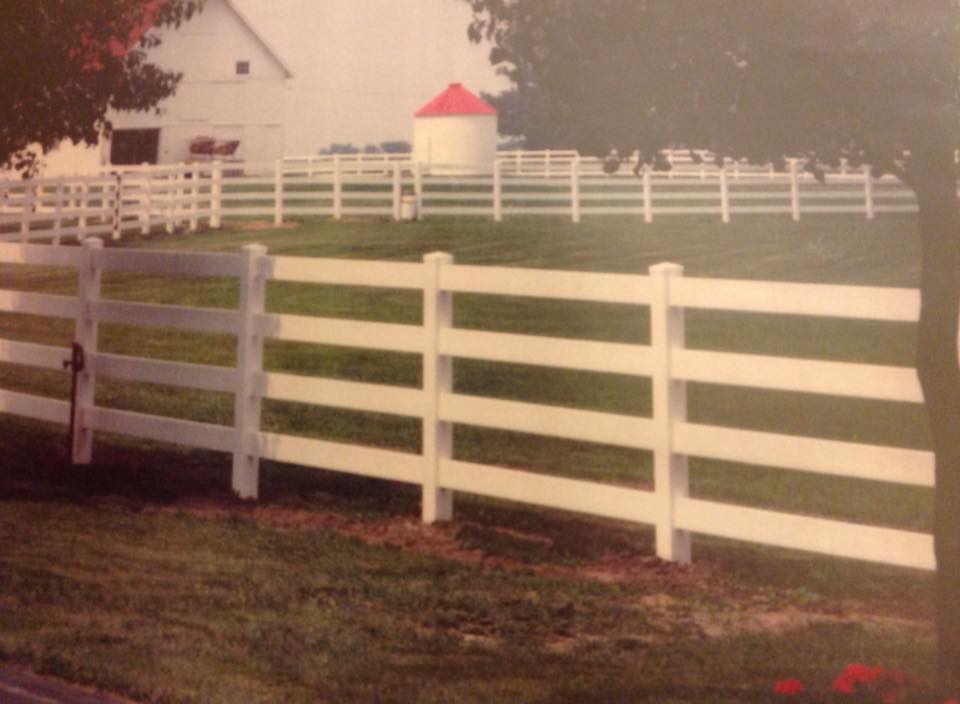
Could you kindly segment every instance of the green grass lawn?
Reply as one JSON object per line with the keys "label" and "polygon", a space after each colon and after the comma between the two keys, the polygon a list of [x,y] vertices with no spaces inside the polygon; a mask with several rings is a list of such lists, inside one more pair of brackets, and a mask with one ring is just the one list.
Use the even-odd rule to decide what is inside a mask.
{"label": "green grass lawn", "polygon": [[[416,524],[417,492],[383,483],[265,464],[262,505],[280,512],[344,516],[371,533],[282,526],[228,500],[228,458],[116,438],[99,438],[92,469],[63,468],[60,429],[0,416],[0,444],[5,454],[0,526],[0,656],[154,701],[757,701],[773,679],[794,674],[826,682],[846,660],[888,661],[929,679],[933,642],[929,619],[930,576],[697,538],[693,568],[669,568],[650,562],[650,530],[459,497],[455,526],[437,529],[463,552],[440,550]],[[418,223],[305,221],[290,229],[239,228],[126,242],[129,247],[235,252],[247,242],[263,242],[272,254],[418,261],[426,251],[449,251],[461,263],[641,273],[662,260],[682,263],[688,275],[913,287],[919,278],[919,246],[911,217],[822,217],[791,223],[786,217],[744,217],[724,227],[714,218],[664,218],[649,226],[634,218],[587,218],[578,226],[561,218],[431,219]],[[919,406],[697,384],[690,387],[690,416],[693,421],[908,447],[928,447],[926,422]],[[931,528],[930,491],[693,459],[691,486],[696,496],[921,530]],[[690,311],[687,340],[692,347],[911,366],[913,325]],[[457,391],[641,415],[650,414],[650,384],[644,379],[460,360],[454,364]],[[646,452],[458,426],[454,454],[465,459],[626,484],[648,485],[651,460]],[[647,341],[647,311],[623,306],[456,295],[456,326],[632,342]],[[268,402],[263,419],[267,430],[417,451],[420,425],[413,419]],[[418,356],[273,342],[266,347],[266,368],[403,386],[421,383]],[[420,297],[403,291],[272,283],[267,293],[270,311],[418,323]],[[231,337],[102,325],[100,350],[223,365],[234,363]],[[233,400],[224,395],[105,381],[98,383],[97,404],[230,424]],[[232,307],[237,295],[234,281],[108,273],[103,295],[129,300]],[[2,265],[0,287],[70,294],[75,286],[68,271]],[[8,314],[0,316],[0,338],[69,344],[70,323]],[[65,375],[0,364],[0,387],[62,397],[69,392]],[[408,543],[376,540],[372,526],[413,521]],[[641,565],[636,579],[600,577],[612,557]],[[192,511],[197,496],[215,501],[218,511]]]}

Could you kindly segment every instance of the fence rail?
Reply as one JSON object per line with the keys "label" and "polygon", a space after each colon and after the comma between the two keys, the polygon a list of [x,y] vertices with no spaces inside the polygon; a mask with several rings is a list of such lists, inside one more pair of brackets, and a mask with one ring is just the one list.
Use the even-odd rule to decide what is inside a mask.
{"label": "fence rail", "polygon": [[[422,263],[360,262],[269,255],[261,245],[247,245],[240,255],[102,250],[100,240],[90,239],[80,248],[61,249],[34,245],[0,245],[0,262],[77,268],[78,294],[72,297],[0,291],[0,311],[74,318],[77,339],[85,348],[89,367],[78,377],[74,461],[89,462],[94,432],[110,432],[230,453],[234,456],[233,487],[242,497],[257,497],[260,458],[421,485],[424,521],[450,519],[457,491],[654,525],[660,557],[689,561],[691,532],[924,569],[934,568],[932,538],[927,534],[713,502],[689,497],[687,457],[694,456],[922,487],[933,486],[933,458],[930,452],[691,423],[686,418],[686,383],[695,382],[913,402],[922,400],[912,368],[808,360],[687,349],[684,344],[685,307],[886,320],[916,321],[919,300],[914,290],[687,278],[678,265],[657,265],[646,275],[607,274],[457,265],[445,254],[427,255]],[[456,460],[452,431],[455,423],[652,450],[655,480],[651,489],[631,488]],[[640,416],[469,395],[452,389],[452,362],[462,357],[650,377],[652,384],[652,415]],[[625,303],[650,309],[649,345],[543,337],[456,328],[451,320],[455,293],[468,293]],[[415,453],[372,448],[262,431],[259,408],[263,398],[415,417],[423,424],[421,451]],[[265,338],[419,353],[423,362],[422,385],[416,389],[264,371],[262,350]],[[423,292],[423,319],[419,326],[266,313],[264,303],[267,280],[412,289]],[[238,363],[232,368],[154,360],[99,352],[96,326],[108,321],[230,333],[236,337]],[[236,310],[214,310],[101,300],[98,286],[103,271],[138,271],[239,278],[241,294]],[[100,378],[141,381],[231,393],[235,401],[233,427],[96,407],[93,391]],[[68,403],[0,389],[0,412],[63,424],[71,419]],[[58,370],[69,349],[0,339],[0,362]]]}
{"label": "fence rail", "polygon": [[269,218],[278,225],[287,217],[382,217],[398,220],[444,215],[489,217],[496,221],[516,215],[560,215],[575,221],[595,215],[632,215],[647,221],[674,215],[711,215],[729,223],[731,218],[759,214],[782,214],[798,221],[803,215],[842,213],[874,218],[877,214],[916,211],[915,196],[892,177],[874,180],[866,169],[833,173],[823,185],[792,162],[787,173],[753,171],[731,167],[657,172],[645,167],[638,178],[631,173],[603,174],[600,162],[574,155],[547,160],[516,159],[507,155],[481,170],[469,164],[469,175],[449,175],[458,165],[418,164],[399,154],[377,159],[343,156],[290,158],[272,163],[207,163],[172,166],[125,168],[97,176],[0,182],[0,241],[53,240],[99,236],[117,239],[128,234],[197,229],[201,224],[218,228],[227,217]]}

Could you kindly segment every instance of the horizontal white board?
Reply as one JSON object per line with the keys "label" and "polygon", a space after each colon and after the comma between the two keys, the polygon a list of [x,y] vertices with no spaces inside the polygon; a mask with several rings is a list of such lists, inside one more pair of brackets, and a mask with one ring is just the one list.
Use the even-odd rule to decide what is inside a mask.
{"label": "horizontal white board", "polygon": [[423,288],[426,270],[422,264],[414,263],[335,259],[275,256],[269,257],[265,273],[270,279],[297,282],[416,289]]}
{"label": "horizontal white board", "polygon": [[674,378],[690,381],[865,398],[922,403],[923,398],[915,369],[911,368],[730,353],[685,349],[674,349],[671,359],[671,373]]}
{"label": "horizontal white board", "polygon": [[671,284],[671,305],[696,308],[818,316],[912,322],[917,320],[919,312],[919,292],[911,289],[820,284],[810,284],[680,277]]}
{"label": "horizontal white board", "polygon": [[595,273],[517,268],[462,265],[447,265],[440,268],[440,286],[443,290],[509,296],[517,296],[637,304],[649,303],[651,296],[649,277],[644,275]]}
{"label": "horizontal white board", "polygon": [[0,389],[0,413],[10,414],[33,419],[62,424],[68,424],[70,416],[70,404],[64,401]]}
{"label": "horizontal white board", "polygon": [[132,436],[138,438],[184,446],[227,452],[232,452],[235,442],[235,431],[231,427],[98,407],[81,407],[83,424],[94,430]]}
{"label": "horizontal white board", "polygon": [[834,556],[928,570],[935,570],[936,563],[933,550],[932,535],[895,529],[860,525],[834,520],[789,514],[686,498],[677,499],[675,515],[677,528],[699,533],[775,546],[819,553]]}
{"label": "horizontal white board", "polygon": [[239,316],[236,311],[214,309],[100,300],[89,303],[92,315],[97,322],[122,323],[137,326],[166,327],[204,332],[220,332],[235,333],[238,327]]}
{"label": "horizontal white board", "polygon": [[652,421],[647,418],[475,396],[445,393],[440,395],[439,412],[441,420],[451,422],[505,430],[636,448],[652,448],[654,444],[654,430]]}
{"label": "horizontal white board", "polygon": [[658,508],[651,492],[598,483],[460,461],[444,459],[440,461],[438,483],[442,488],[496,498],[616,519],[645,523],[655,523]]}
{"label": "horizontal white board", "polygon": [[838,441],[688,423],[676,423],[673,428],[674,451],[683,454],[730,461],[840,476],[929,487],[934,486],[934,465],[933,454],[927,451]]}
{"label": "horizontal white board", "polygon": [[426,403],[424,392],[419,389],[337,380],[271,372],[263,374],[260,384],[260,393],[264,397],[283,401],[419,417],[425,413]]}
{"label": "horizontal white board", "polygon": [[259,453],[262,458],[282,462],[414,484],[421,484],[424,461],[420,455],[292,436],[260,432],[259,437]]}
{"label": "horizontal white board", "polygon": [[425,336],[422,327],[418,326],[282,314],[260,314],[255,321],[258,334],[280,340],[417,353],[422,353],[425,346]]}
{"label": "horizontal white board", "polygon": [[522,364],[526,364],[622,374],[649,375],[652,370],[651,352],[648,346],[628,344],[479,331],[451,328],[440,328],[438,342],[440,354],[452,356]]}

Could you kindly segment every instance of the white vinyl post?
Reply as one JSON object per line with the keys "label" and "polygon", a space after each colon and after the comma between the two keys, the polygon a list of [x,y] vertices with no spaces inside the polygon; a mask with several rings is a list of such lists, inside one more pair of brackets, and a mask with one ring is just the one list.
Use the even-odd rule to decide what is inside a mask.
{"label": "white vinyl post", "polygon": [[401,217],[401,171],[399,162],[394,162],[392,166],[392,199],[393,221],[400,221]]}
{"label": "white vinyl post", "polygon": [[26,182],[23,187],[21,229],[20,227],[21,242],[25,243],[29,241],[30,226],[34,207],[35,195],[35,186]]}
{"label": "white vinyl post", "polygon": [[420,221],[423,217],[423,180],[420,162],[413,162],[412,167],[413,172],[414,190],[416,205],[416,219]]}
{"label": "white vinyl post", "polygon": [[336,221],[342,219],[342,173],[340,155],[333,155],[333,216]]}
{"label": "white vinyl post", "polygon": [[266,247],[259,244],[249,244],[242,247],[239,305],[239,327],[237,335],[237,356],[234,421],[235,433],[232,473],[232,490],[242,499],[256,499],[258,495],[259,465],[259,433],[262,403],[259,382],[263,365],[263,338],[257,328],[257,318],[264,312],[266,288],[266,274],[265,269]]}
{"label": "white vinyl post", "polygon": [[659,508],[658,521],[656,525],[656,553],[662,559],[679,562],[689,562],[691,558],[691,544],[689,532],[677,530],[675,518],[677,500],[689,496],[688,464],[686,456],[674,452],[673,431],[675,424],[686,421],[686,383],[672,377],[672,359],[674,350],[684,347],[684,309],[671,305],[671,285],[683,275],[683,266],[664,262],[650,268],[652,289],[651,312],[651,348],[654,363],[653,384],[653,420],[657,435],[654,453],[654,489]]}
{"label": "white vinyl post", "polygon": [[185,208],[183,203],[184,191],[183,183],[185,179],[184,162],[179,162],[176,168],[175,183],[176,183],[174,208],[175,218],[175,226],[180,227],[183,223],[183,215]]}
{"label": "white vinyl post", "polygon": [[653,221],[652,198],[652,187],[651,168],[650,164],[645,164],[642,177],[644,221],[646,223],[650,223]]}
{"label": "white vinyl post", "polygon": [[143,176],[143,198],[141,204],[142,211],[141,218],[141,235],[149,235],[151,229],[152,209],[152,190],[153,186],[152,179],[152,175],[149,169],[145,169]]}
{"label": "white vinyl post", "polygon": [[545,167],[544,172],[544,176],[546,179],[550,179],[552,174],[551,171],[551,150],[547,149],[545,152],[545,161],[544,163]]}
{"label": "white vinyl post", "polygon": [[579,177],[580,165],[580,159],[578,155],[571,162],[570,170],[571,208],[571,212],[572,222],[579,223],[581,219],[580,206],[580,181]]}
{"label": "white vinyl post", "polygon": [[172,234],[175,230],[174,213],[174,204],[176,176],[174,172],[168,172],[165,182],[166,210],[166,225],[165,229],[168,234]]}
{"label": "white vinyl post", "polygon": [[86,181],[79,185],[80,198],[78,200],[78,208],[81,212],[78,218],[77,226],[78,228],[78,241],[82,241],[86,238],[87,220],[86,211],[89,206],[89,187]]}
{"label": "white vinyl post", "polygon": [[94,312],[94,307],[100,296],[101,282],[101,269],[97,260],[104,243],[98,238],[85,239],[82,245],[82,255],[78,268],[78,284],[77,288],[78,314],[75,324],[74,341],[82,347],[86,361],[85,369],[76,375],[76,402],[74,408],[74,435],[71,458],[73,464],[88,464],[92,461],[93,431],[86,422],[85,414],[87,409],[93,407],[95,402],[95,378],[90,363],[97,350],[98,340],[98,326]]}
{"label": "white vinyl post", "polygon": [[210,227],[218,230],[222,224],[222,199],[223,177],[223,167],[221,161],[215,160],[212,166],[211,180],[210,207],[211,211],[210,218]]}
{"label": "white vinyl post", "polygon": [[189,228],[190,232],[197,232],[199,225],[199,209],[200,189],[199,185],[200,177],[200,172],[199,168],[195,168],[191,173],[191,184],[189,189],[190,195],[190,213]]}
{"label": "white vinyl post", "polygon": [[64,200],[64,182],[62,178],[56,181],[55,194],[55,209],[54,232],[54,237],[53,241],[54,245],[59,245],[61,240],[62,219]]}
{"label": "white vinyl post", "polygon": [[798,169],[798,163],[796,159],[789,160],[790,180],[791,206],[791,212],[793,221],[800,221],[800,187]]}
{"label": "white vinyl post", "polygon": [[275,160],[274,188],[274,225],[278,226],[283,224],[283,175],[282,160]]}
{"label": "white vinyl post", "polygon": [[114,192],[112,226],[112,240],[119,240],[121,236],[122,204],[122,199],[123,179],[122,172],[118,171],[115,175],[115,181],[113,185]]}
{"label": "white vinyl post", "polygon": [[865,204],[865,214],[867,219],[874,219],[875,213],[873,191],[873,183],[871,173],[871,169],[869,165],[864,165],[863,169]]}
{"label": "white vinyl post", "polygon": [[452,424],[441,420],[440,413],[440,396],[452,392],[452,357],[439,354],[439,340],[442,329],[452,327],[452,292],[441,290],[439,278],[442,267],[453,263],[453,256],[447,253],[435,252],[424,255],[425,278],[423,300],[423,315],[426,343],[423,358],[423,387],[426,400],[426,407],[422,427],[424,471],[422,486],[422,520],[426,523],[451,520],[453,511],[453,491],[440,488],[439,479],[440,462],[452,457]]}
{"label": "white vinyl post", "polygon": [[500,160],[496,159],[493,164],[492,202],[493,210],[493,218],[495,222],[502,222],[502,165]]}
{"label": "white vinyl post", "polygon": [[728,174],[725,162],[719,172],[720,197],[721,213],[722,223],[730,223],[730,208],[729,189]]}

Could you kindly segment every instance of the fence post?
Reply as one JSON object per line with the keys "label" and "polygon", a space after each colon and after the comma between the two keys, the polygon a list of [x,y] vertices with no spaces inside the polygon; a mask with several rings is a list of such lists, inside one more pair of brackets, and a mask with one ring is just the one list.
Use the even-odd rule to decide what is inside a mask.
{"label": "fence post", "polygon": [[74,408],[74,436],[71,451],[71,460],[73,464],[88,464],[92,461],[93,431],[85,421],[85,410],[94,405],[95,395],[95,378],[89,362],[97,351],[98,339],[98,326],[93,310],[93,306],[99,298],[101,285],[101,270],[98,260],[98,254],[104,245],[100,238],[85,239],[82,245],[82,255],[78,268],[78,284],[77,288],[78,314],[75,324],[74,340],[83,348],[87,363],[84,370],[77,374],[76,383],[76,402]]}
{"label": "fence post", "polygon": [[30,226],[32,213],[34,208],[34,186],[25,183],[23,187],[22,214],[20,233],[21,238],[21,242],[25,243],[29,241]]}
{"label": "fence post", "polygon": [[200,190],[199,183],[201,172],[199,168],[195,168],[191,173],[190,200],[190,213],[189,228],[190,232],[197,232],[199,225],[199,206]]}
{"label": "fence post", "polygon": [[502,167],[500,159],[495,159],[493,165],[493,195],[493,218],[495,222],[502,222]]}
{"label": "fence post", "polygon": [[142,203],[143,213],[141,217],[141,235],[150,235],[152,214],[152,174],[148,167],[144,170],[143,183],[144,198]]}
{"label": "fence post", "polygon": [[545,169],[544,176],[547,180],[551,178],[551,150],[547,149],[545,152]]}
{"label": "fence post", "polygon": [[275,160],[275,167],[274,192],[274,225],[278,226],[283,224],[283,181],[282,160]]}
{"label": "fence post", "polygon": [[643,187],[643,199],[644,219],[645,223],[650,223],[653,221],[652,200],[652,189],[651,168],[650,164],[644,164],[642,187]]}
{"label": "fence post", "polygon": [[865,214],[867,219],[874,219],[875,213],[874,207],[873,186],[871,173],[871,169],[869,165],[864,165],[863,168],[865,201]]}
{"label": "fence post", "polygon": [[442,329],[452,327],[452,292],[441,290],[439,282],[441,267],[454,263],[453,255],[440,252],[434,252],[424,255],[425,279],[423,299],[423,315],[426,343],[423,358],[423,386],[426,402],[422,428],[424,468],[422,487],[422,519],[424,523],[451,520],[453,511],[453,491],[439,488],[439,474],[440,462],[452,456],[452,424],[441,420],[439,412],[440,395],[452,392],[452,357],[439,354],[439,340]]}
{"label": "fence post", "polygon": [[729,186],[726,164],[724,163],[719,172],[720,195],[721,203],[721,217],[723,223],[730,223],[730,217]]}
{"label": "fence post", "polygon": [[53,242],[56,246],[60,244],[61,238],[64,192],[64,180],[61,178],[56,181],[55,196],[55,204],[54,237]]}
{"label": "fence post", "polygon": [[82,242],[86,237],[87,221],[87,217],[85,213],[89,206],[89,184],[85,181],[79,185],[79,193],[81,194],[76,207],[82,212],[78,217],[77,225],[78,229],[78,241]]}
{"label": "fence post", "polygon": [[333,157],[333,216],[336,221],[342,219],[342,174],[340,156],[335,154]]}
{"label": "fence post", "polygon": [[257,328],[257,317],[264,312],[266,288],[266,277],[263,263],[266,258],[266,247],[259,244],[249,244],[242,247],[239,304],[239,323],[237,335],[237,358],[234,419],[235,436],[232,471],[232,489],[242,499],[256,499],[258,495],[259,463],[259,444],[257,436],[260,428],[261,408],[261,394],[258,386],[263,364],[263,338]]}
{"label": "fence post", "polygon": [[175,192],[174,212],[175,214],[175,226],[181,226],[183,223],[183,215],[185,208],[182,202],[184,194],[183,182],[185,179],[184,162],[178,162],[176,169],[175,178],[176,187]]}
{"label": "fence post", "polygon": [[393,220],[398,222],[401,218],[401,177],[400,164],[394,161],[392,168],[392,198]]}
{"label": "fence post", "polygon": [[113,240],[119,240],[121,236],[121,222],[122,214],[121,210],[122,204],[122,172],[118,171],[113,175],[115,176],[114,191],[112,231],[111,236]]}
{"label": "fence post", "polygon": [[414,185],[414,191],[416,203],[416,220],[421,220],[423,217],[423,182],[420,162],[413,162],[412,166]]}
{"label": "fence post", "polygon": [[798,169],[798,164],[796,159],[789,160],[790,177],[791,199],[791,211],[793,221],[800,221],[800,189]]}
{"label": "fence post", "polygon": [[222,222],[222,189],[223,169],[221,161],[217,160],[213,162],[211,176],[210,213],[210,227],[216,229],[220,229]]}
{"label": "fence post", "polygon": [[168,234],[172,234],[175,230],[174,212],[176,172],[169,172],[166,181],[166,225],[165,229]]}
{"label": "fence post", "polygon": [[673,424],[686,421],[686,383],[672,377],[672,355],[674,350],[684,346],[684,312],[682,308],[671,306],[671,285],[683,275],[683,266],[665,262],[649,268],[652,286],[651,314],[651,347],[654,362],[653,385],[653,419],[658,437],[654,451],[654,490],[660,509],[656,532],[656,552],[661,559],[679,562],[689,562],[691,558],[690,533],[676,529],[675,515],[677,499],[688,497],[689,491],[687,456],[673,452]]}
{"label": "fence post", "polygon": [[579,178],[580,160],[579,155],[571,161],[571,169],[570,173],[571,185],[571,212],[572,222],[576,223],[580,223],[580,182]]}

